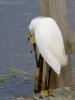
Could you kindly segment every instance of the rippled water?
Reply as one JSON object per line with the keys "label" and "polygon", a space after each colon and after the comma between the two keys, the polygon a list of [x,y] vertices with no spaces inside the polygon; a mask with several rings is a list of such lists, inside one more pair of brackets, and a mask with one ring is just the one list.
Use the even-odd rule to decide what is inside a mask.
{"label": "rippled water", "polygon": [[[68,20],[69,30],[73,33],[71,34],[75,34],[75,0],[67,0],[67,8]],[[71,58],[72,66],[72,71],[74,79],[75,77],[75,54],[74,52],[71,56],[72,60]]]}
{"label": "rippled water", "polygon": [[69,26],[70,30],[74,30],[75,32],[75,0],[67,0],[67,7],[68,13],[67,11],[68,16]]}
{"label": "rippled water", "polygon": [[[33,79],[35,63],[34,54],[29,54],[31,46],[27,44],[27,39],[28,27],[30,20],[34,17],[38,16],[39,14],[40,9],[39,4],[39,0],[0,0],[0,74],[4,74],[9,71],[9,69],[13,68],[14,67],[18,69],[19,70],[27,71],[33,77],[28,81],[24,81],[20,84],[16,85],[18,84],[13,80],[11,79],[2,87],[0,87],[0,100],[11,100],[12,97],[17,96],[24,96],[28,94],[29,92],[29,94],[33,93],[33,87],[34,89],[33,83]],[[71,28],[75,27],[75,22],[74,18],[75,14],[73,9],[75,9],[75,4],[74,0],[67,0],[69,1],[68,4],[69,13],[69,18],[70,28]],[[73,74],[74,76],[75,74],[74,64],[75,60],[75,56],[72,56]],[[74,21],[71,20],[71,16],[72,18]],[[73,15],[74,13],[74,17]]]}
{"label": "rippled water", "polygon": [[34,58],[34,54],[30,54],[31,45],[27,44],[27,35],[29,31],[28,32],[28,27],[30,20],[34,17],[38,16],[39,14],[39,0],[0,0],[0,74],[4,74],[9,71],[9,69],[13,68],[14,67],[20,70],[26,71],[26,72],[30,73],[32,77],[31,80],[22,82],[21,84],[17,85],[17,83],[10,79],[3,87],[0,87],[0,100],[10,100],[11,97],[16,96],[22,96],[33,93],[33,77],[35,62]]}

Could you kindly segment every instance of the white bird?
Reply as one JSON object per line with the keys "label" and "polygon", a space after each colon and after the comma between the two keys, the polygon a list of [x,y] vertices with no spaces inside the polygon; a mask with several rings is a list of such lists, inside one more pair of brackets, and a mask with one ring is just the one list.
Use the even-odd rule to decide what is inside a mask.
{"label": "white bird", "polygon": [[65,49],[62,35],[61,31],[58,26],[55,20],[49,17],[38,17],[33,19],[32,19],[31,23],[30,21],[29,29],[31,33],[34,33],[35,41],[37,46],[40,53],[44,59],[51,67],[59,76],[61,68],[61,67],[65,66],[67,63],[67,56],[65,52]]}

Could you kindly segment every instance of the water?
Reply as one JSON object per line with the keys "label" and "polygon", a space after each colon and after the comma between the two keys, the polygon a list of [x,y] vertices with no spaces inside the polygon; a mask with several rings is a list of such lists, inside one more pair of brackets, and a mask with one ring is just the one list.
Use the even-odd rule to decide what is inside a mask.
{"label": "water", "polygon": [[[15,96],[24,96],[28,94],[32,94],[33,92],[33,88],[34,88],[33,84],[33,80],[35,63],[34,54],[30,54],[31,45],[29,44],[27,44],[27,39],[28,27],[30,20],[34,17],[39,16],[40,13],[39,0],[0,0],[0,74],[6,74],[9,70],[10,69],[14,67],[20,70],[26,71],[27,72],[31,74],[31,80],[27,81],[23,81],[22,83],[17,85],[17,82],[11,79],[6,82],[6,84],[2,87],[0,87],[0,100],[10,100]],[[75,25],[75,22],[73,21],[71,21],[71,11],[69,10],[73,10],[74,8],[74,0],[68,0],[68,6],[70,15],[69,17],[68,15],[69,19],[70,26],[72,29]],[[75,75],[74,66],[75,54],[73,57],[72,55],[73,69],[73,75]]]}
{"label": "water", "polygon": [[[67,0],[67,7],[68,21],[68,26],[69,24],[68,28],[69,26],[69,31],[71,31],[71,35],[74,34],[75,34],[75,0]],[[75,80],[75,54],[74,52],[71,56],[72,60],[71,58],[72,66],[72,73]]]}
{"label": "water", "polygon": [[14,67],[20,70],[26,71],[27,72],[31,74],[32,78],[32,79],[28,81],[24,81],[24,82],[18,85],[12,80],[9,80],[6,84],[5,86],[0,88],[0,100],[10,100],[12,97],[17,96],[23,96],[28,94],[32,94],[33,92],[33,87],[34,89],[33,82],[33,76],[35,64],[34,54],[30,54],[31,47],[30,44],[27,44],[27,35],[29,31],[28,32],[28,27],[29,23],[33,17],[35,17],[39,15],[39,0],[0,0],[0,74],[4,74],[9,71],[10,68]]}
{"label": "water", "polygon": [[67,9],[68,13],[67,11],[68,16],[69,28],[70,30],[75,31],[75,0],[67,0]]}

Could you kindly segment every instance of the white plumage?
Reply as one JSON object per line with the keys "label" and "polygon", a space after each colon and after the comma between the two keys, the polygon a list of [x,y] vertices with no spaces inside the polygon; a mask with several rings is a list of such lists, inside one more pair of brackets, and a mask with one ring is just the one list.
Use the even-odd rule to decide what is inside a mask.
{"label": "white plumage", "polygon": [[35,39],[35,41],[40,53],[44,59],[51,67],[59,76],[60,72],[61,67],[66,65],[67,63],[67,56],[65,52],[64,44],[61,31],[60,30],[55,20],[51,18],[47,17],[36,17],[38,18],[34,18],[31,22],[29,26],[30,31],[34,33]]}

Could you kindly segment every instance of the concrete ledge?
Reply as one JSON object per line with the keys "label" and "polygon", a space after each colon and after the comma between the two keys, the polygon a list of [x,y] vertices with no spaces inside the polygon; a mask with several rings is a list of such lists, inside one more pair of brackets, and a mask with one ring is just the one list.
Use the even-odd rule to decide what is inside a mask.
{"label": "concrete ledge", "polygon": [[39,94],[39,93],[35,95],[32,95],[27,97],[23,97],[12,99],[15,100],[75,100],[75,86],[74,85],[70,87],[68,87],[60,88],[53,91],[53,92],[49,97],[45,97]]}

